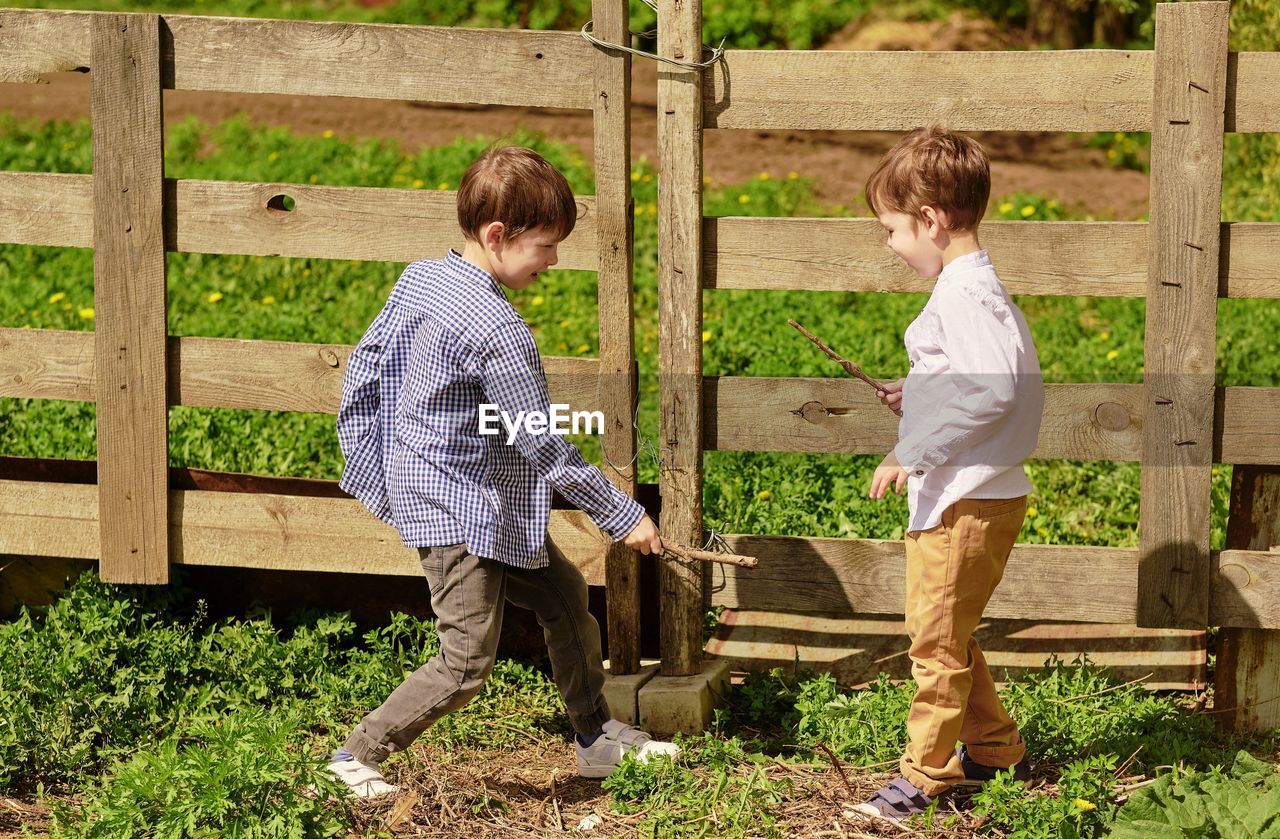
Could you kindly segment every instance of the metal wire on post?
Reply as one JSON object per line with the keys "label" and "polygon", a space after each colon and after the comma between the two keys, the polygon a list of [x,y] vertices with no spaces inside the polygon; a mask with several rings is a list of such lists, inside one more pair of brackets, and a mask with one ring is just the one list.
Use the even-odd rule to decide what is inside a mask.
{"label": "metal wire on post", "polygon": [[[722,59],[724,54],[724,43],[726,39],[722,39],[718,47],[702,46],[703,53],[710,52],[710,57],[700,62],[692,62],[669,58],[618,44],[609,43],[593,36],[593,20],[588,20],[579,32],[586,40],[601,49],[622,51],[639,57],[653,60],[684,69],[693,70],[706,69]],[[654,37],[657,33],[657,29],[644,32],[629,31],[629,34],[639,37]],[[641,0],[656,13],[658,8],[655,0]]]}

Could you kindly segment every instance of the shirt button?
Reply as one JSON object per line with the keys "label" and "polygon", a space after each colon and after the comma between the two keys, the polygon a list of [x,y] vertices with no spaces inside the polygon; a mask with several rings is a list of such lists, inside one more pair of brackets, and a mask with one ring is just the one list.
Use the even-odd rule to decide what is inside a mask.
{"label": "shirt button", "polygon": [[913,368],[915,363],[914,360],[910,360],[909,363],[909,367]]}
{"label": "shirt button", "polygon": [[915,474],[918,476],[922,476],[925,474],[923,470],[916,470]]}

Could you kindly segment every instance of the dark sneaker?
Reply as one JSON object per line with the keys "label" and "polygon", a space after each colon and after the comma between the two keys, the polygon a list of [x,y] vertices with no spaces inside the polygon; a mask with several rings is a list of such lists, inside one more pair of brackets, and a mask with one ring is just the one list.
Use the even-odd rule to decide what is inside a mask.
{"label": "dark sneaker", "polygon": [[[966,779],[961,784],[968,786],[979,786],[994,779],[998,773],[1008,771],[1009,767],[993,767],[978,763],[969,756],[966,745],[959,745],[956,751],[960,759]],[[1031,779],[1031,768],[1029,758],[1024,756],[1022,760],[1012,768],[1015,780],[1029,783]]]}
{"label": "dark sneaker", "polygon": [[912,817],[926,812],[933,800],[903,777],[899,777],[875,793],[870,799],[853,807],[854,811],[872,818],[896,823],[906,821]]}

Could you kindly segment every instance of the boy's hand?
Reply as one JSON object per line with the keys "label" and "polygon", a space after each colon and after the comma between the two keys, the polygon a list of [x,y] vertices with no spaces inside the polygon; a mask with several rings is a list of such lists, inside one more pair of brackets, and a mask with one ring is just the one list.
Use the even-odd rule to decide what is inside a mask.
{"label": "boy's hand", "polygon": [[883,382],[881,389],[877,390],[876,396],[892,411],[898,416],[902,416],[901,402],[902,396],[902,387],[904,379]]}
{"label": "boy's hand", "polygon": [[661,555],[664,551],[660,535],[657,527],[648,515],[644,515],[634,528],[623,540],[625,545],[629,548],[637,550],[646,555],[652,554]]}
{"label": "boy's hand", "polygon": [[891,451],[877,468],[873,476],[869,493],[869,497],[876,499],[882,499],[891,485],[895,485],[896,493],[902,495],[908,479],[908,474],[901,466],[897,460],[895,454]]}

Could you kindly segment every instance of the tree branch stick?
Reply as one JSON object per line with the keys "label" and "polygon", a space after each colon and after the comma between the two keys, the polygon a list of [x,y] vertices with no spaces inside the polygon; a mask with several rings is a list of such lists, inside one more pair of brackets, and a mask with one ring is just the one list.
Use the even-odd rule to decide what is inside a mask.
{"label": "tree branch stick", "polygon": [[755,557],[726,553],[720,553],[687,547],[679,544],[664,540],[664,551],[690,561],[701,561],[735,565],[746,568],[756,568],[759,560]]}
{"label": "tree branch stick", "polygon": [[807,330],[793,319],[788,319],[788,323],[812,342],[827,355],[841,365],[850,376],[860,379],[870,385],[878,391],[883,388],[882,383],[864,373],[858,365],[844,358],[832,349],[822,340]]}

